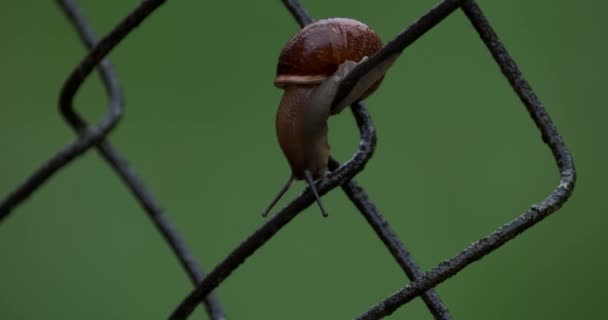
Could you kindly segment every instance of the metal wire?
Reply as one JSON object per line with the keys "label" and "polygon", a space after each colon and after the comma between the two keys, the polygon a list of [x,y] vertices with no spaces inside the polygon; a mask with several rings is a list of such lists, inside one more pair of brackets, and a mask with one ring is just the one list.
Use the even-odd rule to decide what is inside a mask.
{"label": "metal wire", "polygon": [[[154,197],[147,189],[118,151],[104,137],[96,147],[99,153],[103,157],[119,176],[145,211],[173,252],[194,285],[202,281],[205,275],[195,258]],[[57,0],[60,6],[74,25],[86,47],[90,50],[94,48],[97,42],[93,31],[73,0]],[[68,124],[79,134],[88,126],[84,119],[75,112],[72,101],[73,96],[68,100],[63,100],[60,109]],[[103,84],[109,96],[116,96],[121,102],[122,107],[122,96],[117,79],[107,59],[103,59],[99,65],[112,72],[100,72]],[[204,301],[207,312],[213,319],[225,319],[224,312],[215,295],[211,294]]]}
{"label": "metal wire", "polygon": [[[264,244],[299,213],[315,202],[315,198],[309,186],[299,196],[280,211],[235,249],[200,283],[198,287],[185,298],[173,312],[169,319],[185,319],[193,310],[194,306],[236,269],[245,259],[251,255]],[[373,154],[376,142],[375,130],[372,124],[370,115],[362,104],[358,103],[352,106],[351,109],[357,123],[361,136],[359,148],[351,159],[316,184],[317,191],[321,197],[332,189],[344,183],[349,180],[362,170]]]}
{"label": "metal wire", "polygon": [[[42,165],[20,185],[4,199],[0,203],[0,221],[4,220],[9,214],[13,208],[28,197],[61,168],[105,137],[115,126],[119,121],[123,111],[121,96],[114,94],[120,92],[115,81],[109,81],[112,86],[108,111],[104,118],[97,125],[87,127],[82,129],[79,137],[76,141],[62,149]],[[149,0],[143,2],[96,45],[76,67],[64,83],[60,96],[60,105],[63,112],[69,116],[73,97],[86,78],[101,61],[126,35],[166,0]],[[101,70],[107,73],[107,69],[102,65]],[[70,122],[78,122],[76,118]]]}
{"label": "metal wire", "polygon": [[[371,201],[361,186],[356,181],[352,180],[341,185],[342,189],[349,199],[357,208],[376,233],[410,280],[418,278],[422,273],[410,253],[404,246],[383,216],[378,211],[376,207]],[[431,288],[422,294],[421,296],[427,307],[435,319],[440,319],[447,320],[452,318],[449,312],[434,289]],[[340,164],[333,159],[330,159],[330,170],[336,168]]]}
{"label": "metal wire", "polygon": [[[379,319],[391,313],[400,306],[410,301],[462,269],[467,265],[478,260],[527,229],[561,206],[569,197],[574,187],[575,173],[572,159],[555,128],[544,109],[499,41],[476,4],[472,1],[444,0],[386,45],[368,60],[358,65],[343,81],[334,100],[334,105],[345,97],[361,78],[388,58],[399,53],[461,6],[484,41],[514,88],[526,106],[543,135],[543,140],[548,143],[558,162],[562,179],[556,190],[544,201],[516,220],[502,227],[491,235],[476,242],[460,254],[436,267],[431,271],[418,276],[414,282],[361,315],[358,319]],[[197,289],[185,298],[171,316],[171,319],[184,319],[191,311],[192,306],[199,300],[205,297],[205,291],[220,284],[215,282],[203,288],[205,281]],[[303,11],[300,6],[293,4],[298,1],[284,1],[288,8],[301,25],[309,21],[298,17]],[[222,263],[211,273],[228,274],[233,271],[236,265]],[[239,254],[250,252],[239,252],[238,248],[230,254],[235,261],[243,261]],[[256,237],[265,237],[260,233],[256,231]]]}
{"label": "metal wire", "polygon": [[392,40],[387,43],[375,54],[355,67],[345,78],[340,84],[332,105],[336,105],[347,96],[361,78],[367,74],[377,66],[394,55],[398,55],[402,53],[404,49],[410,45],[457,9],[460,3],[460,0],[445,0],[439,4],[417,20]]}
{"label": "metal wire", "polygon": [[[64,166],[94,145],[100,154],[121,178],[146,212],[174,253],[194,285],[200,282],[205,276],[198,263],[155,199],[128,165],[126,161],[104,137],[115,126],[123,111],[122,91],[118,83],[118,79],[108,60],[102,58],[135,27],[165,1],[145,1],[137,8],[100,42],[97,42],[96,36],[77,6],[72,0],[57,0],[58,4],[78,32],[83,43],[91,51],[65,82],[60,95],[60,111],[66,120],[79,136],[76,144],[78,148],[68,147],[68,151],[58,154],[50,160],[10,196],[0,204],[0,218],[6,217],[14,206],[24,200],[57,170]],[[73,109],[73,98],[83,82],[98,63],[100,75],[110,101],[108,116],[98,125],[104,129],[91,128]],[[220,320],[225,318],[224,311],[214,295],[209,295],[204,302],[207,312],[212,319]],[[89,131],[98,132],[99,136],[87,140]]]}
{"label": "metal wire", "polygon": [[[390,227],[388,223],[378,211],[376,207],[371,201],[361,186],[360,187],[356,181],[352,180],[341,185],[342,189],[351,201],[354,204],[382,241],[411,281],[416,278],[422,273],[411,255]],[[447,320],[452,319],[447,309],[433,288],[422,294],[422,298],[432,315],[437,319]],[[301,5],[298,1],[284,0],[283,3],[298,23],[302,27],[313,22],[314,20]],[[335,159],[331,158],[329,164],[329,169],[333,171],[339,167],[339,163]]]}
{"label": "metal wire", "polygon": [[550,148],[558,166],[561,178],[558,185],[541,203],[534,205],[526,212],[507,224],[501,227],[491,234],[474,243],[457,255],[450,259],[441,263],[430,271],[423,274],[415,281],[374,306],[356,319],[379,319],[394,312],[397,308],[413,299],[429,288],[434,287],[460,271],[470,264],[480,259],[531,227],[557,210],[567,201],[574,189],[576,177],[573,160],[566,146],[554,125],[537,97],[500,41],[479,7],[473,0],[464,0],[462,4],[462,9],[480,36],[512,87],[526,107],[531,117],[541,132],[543,140]]}
{"label": "metal wire", "polygon": [[302,27],[311,23],[315,21],[314,20],[297,0],[282,0],[284,5],[289,11],[297,22]]}
{"label": "metal wire", "polygon": [[[237,268],[277,233],[284,226],[315,201],[311,189],[307,189],[246,239],[206,276],[191,253],[154,198],[117,150],[106,139],[107,134],[117,125],[123,111],[122,92],[110,63],[104,57],[137,26],[166,0],[144,0],[107,35],[98,43],[92,30],[72,0],[57,0],[60,5],[79,33],[82,40],[90,51],[72,72],[62,88],[59,101],[60,110],[65,119],[78,135],[76,140],[60,150],[36,170],[0,202],[0,224],[17,207],[59,170],[94,146],[125,183],[169,245],[196,288],[181,302],[171,315],[170,319],[184,319],[203,301],[210,319],[225,319],[224,311],[212,292]],[[330,164],[331,173],[316,186],[320,196],[339,186],[362,214],[412,282],[363,313],[356,319],[380,319],[420,295],[435,319],[451,319],[449,312],[433,288],[469,265],[487,255],[557,210],[567,201],[573,191],[576,178],[573,160],[557,130],[540,102],[503,46],[479,7],[473,0],[444,0],[385,45],[379,52],[357,66],[342,82],[333,103],[337,103],[346,96],[363,76],[388,58],[396,56],[457,9],[461,8],[526,108],[556,160],[561,178],[557,187],[540,203],[531,207],[528,211],[427,272],[422,273],[411,256],[359,184],[351,179],[362,171],[374,152],[376,137],[369,115],[362,104],[354,104],[351,109],[361,134],[359,148],[351,159],[343,165],[331,159]],[[108,112],[97,125],[90,125],[73,109],[73,99],[84,80],[98,66],[109,100]],[[281,0],[301,27],[314,21],[297,0]]]}

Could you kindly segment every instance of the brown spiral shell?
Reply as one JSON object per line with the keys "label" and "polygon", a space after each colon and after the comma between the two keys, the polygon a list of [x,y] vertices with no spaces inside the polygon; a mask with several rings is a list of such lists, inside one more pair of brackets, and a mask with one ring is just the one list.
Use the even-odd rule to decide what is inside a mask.
{"label": "brown spiral shell", "polygon": [[[366,25],[356,20],[345,18],[331,18],[318,21],[305,27],[295,34],[284,47],[279,58],[276,77],[274,81],[275,86],[282,88],[289,84],[314,84],[319,83],[333,74],[344,61],[348,60],[359,62],[363,57],[372,55],[382,47],[382,41],[375,32]],[[382,79],[379,79],[362,98],[370,94],[379,84]]]}

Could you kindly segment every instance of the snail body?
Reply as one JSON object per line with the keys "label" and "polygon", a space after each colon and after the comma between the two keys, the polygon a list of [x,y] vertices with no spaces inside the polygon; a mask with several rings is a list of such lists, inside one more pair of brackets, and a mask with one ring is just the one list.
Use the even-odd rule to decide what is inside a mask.
{"label": "snail body", "polygon": [[[276,127],[279,144],[291,167],[294,177],[300,180],[305,178],[304,170],[310,170],[313,180],[321,179],[325,174],[329,157],[329,145],[327,139],[327,121],[330,115],[342,110],[331,109],[331,103],[341,80],[364,58],[372,55],[382,47],[382,42],[375,32],[364,24],[353,19],[339,18],[332,18],[318,21],[303,28],[286,44],[280,55],[277,67],[277,74],[273,84],[285,90],[276,116]],[[374,91],[380,83],[380,79],[356,100],[362,100]]]}
{"label": "snail body", "polygon": [[338,105],[332,108],[332,102],[343,78],[362,61],[377,52],[382,46],[380,38],[366,25],[356,20],[344,18],[328,18],[308,25],[295,34],[283,48],[279,58],[274,85],[285,90],[276,115],[276,131],[279,144],[291,167],[292,174],[288,182],[264,214],[266,214],[295,180],[306,180],[313,190],[321,207],[322,213],[326,215],[315,189],[313,182],[324,177],[327,171],[329,157],[328,128],[327,121],[330,116],[339,112],[348,105],[366,98],[380,85],[385,69],[373,74],[354,90]]}
{"label": "snail body", "polygon": [[309,171],[314,181],[325,175],[330,148],[328,143],[327,134],[328,130],[327,121],[330,111],[321,104],[314,104],[310,103],[318,89],[318,86],[302,86],[290,85],[286,89],[276,116],[276,127],[277,137],[282,150],[290,165],[294,178],[300,180],[305,179],[305,170]]}

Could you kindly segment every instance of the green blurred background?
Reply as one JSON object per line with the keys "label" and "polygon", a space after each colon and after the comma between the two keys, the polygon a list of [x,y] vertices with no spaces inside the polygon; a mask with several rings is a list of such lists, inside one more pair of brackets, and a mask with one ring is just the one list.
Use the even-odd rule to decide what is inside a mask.
{"label": "green blurred background", "polygon": [[[158,10],[109,55],[126,93],[126,116],[110,137],[156,196],[207,271],[211,269],[264,221],[259,215],[288,177],[289,170],[274,136],[274,118],[281,92],[272,85],[277,55],[298,26],[278,1],[170,1]],[[408,49],[386,77],[381,89],[367,101],[378,132],[378,150],[364,172],[357,177],[425,271],[541,201],[559,181],[555,163],[527,114],[463,14],[459,10]],[[608,93],[605,86],[607,44],[604,1],[486,1],[479,3],[549,112],[573,154],[580,178],[572,199],[552,217],[439,286],[438,291],[456,319],[599,319],[604,313],[608,261],[605,243],[607,158],[604,131]],[[169,250],[132,196],[95,152],[89,152],[56,175],[2,223],[0,231],[0,319],[163,319],[192,287]],[[408,282],[396,263],[339,189],[323,198],[331,216],[323,220],[316,205],[305,211],[228,278],[216,291],[230,319],[351,319]],[[54,152],[75,138],[57,112],[58,91],[69,73],[85,52],[75,33],[53,1],[3,1],[0,12],[2,108],[0,112],[0,195],[5,195]],[[368,23],[386,41],[434,5],[437,1],[307,1],[303,3],[315,17],[348,16]],[[78,1],[99,34],[108,32],[138,1],[82,1]],[[330,139],[333,155],[345,162],[356,148],[359,136],[348,111],[330,121]],[[107,101],[97,76],[88,79],[76,100],[77,108],[93,121],[103,115]],[[419,298],[398,310],[390,319],[432,319]],[[280,204],[297,195],[304,186],[300,182]],[[194,318],[204,317],[200,309]]]}

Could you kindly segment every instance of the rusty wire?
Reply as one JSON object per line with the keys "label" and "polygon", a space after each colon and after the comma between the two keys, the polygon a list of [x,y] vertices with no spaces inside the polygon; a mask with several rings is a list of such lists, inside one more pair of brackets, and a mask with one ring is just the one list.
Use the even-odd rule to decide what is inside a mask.
{"label": "rusty wire", "polygon": [[[474,1],[445,0],[420,18],[366,61],[357,66],[342,82],[334,101],[336,103],[346,96],[362,76],[394,54],[399,54],[406,48],[456,10],[461,7],[481,37],[512,86],[528,110],[533,120],[541,131],[543,139],[549,146],[557,161],[562,178],[559,185],[540,205],[534,206],[527,212],[512,222],[500,228],[489,236],[476,242],[455,257],[441,264],[428,273],[414,273],[415,281],[405,288],[376,305],[359,317],[359,319],[378,319],[391,313],[399,307],[427,291],[473,262],[488,254],[561,207],[569,197],[574,187],[575,173],[573,161],[565,145],[543,107],[494,33],[480,10]],[[272,228],[272,233],[265,234],[262,227],[233,252],[209,274],[228,276],[239,263],[226,263],[231,258],[242,262],[240,255],[251,255],[255,248],[248,251],[242,250],[248,242],[255,243],[260,239],[264,242],[278,230]],[[195,304],[206,296],[222,279],[214,281],[204,281],[191,293],[187,296],[173,313],[170,319],[184,319],[190,314]],[[282,1],[301,25],[311,22],[302,6],[295,0]],[[433,312],[435,308],[426,301],[435,318],[450,317],[448,312],[440,313]],[[435,295],[439,310],[446,310]],[[288,208],[301,198],[304,194],[288,206]]]}
{"label": "rusty wire", "polygon": [[[200,282],[205,275],[192,253],[176,231],[156,200],[136,175],[122,155],[106,140],[106,136],[117,123],[123,111],[122,91],[118,83],[118,79],[108,60],[104,58],[113,48],[150,14],[165,1],[144,1],[135,9],[105,37],[98,42],[94,33],[75,3],[71,0],[57,0],[58,4],[78,32],[82,41],[90,51],[65,82],[60,94],[60,110],[66,121],[80,137],[75,142],[63,149],[45,163],[21,185],[0,202],[0,222],[9,215],[13,208],[28,197],[49,178],[55,173],[92,147],[96,147],[99,153],[122,179],[149,217],[170,247],[193,284]],[[73,109],[73,98],[84,81],[97,65],[110,102],[107,114],[97,126],[89,126]],[[207,313],[213,319],[219,320],[225,318],[223,309],[213,294],[204,300]]]}
{"label": "rusty wire", "polygon": [[[21,184],[0,201],[0,223],[4,222],[9,214],[58,171],[89,149],[94,147],[122,179],[169,245],[196,288],[176,307],[170,319],[185,319],[199,303],[203,302],[210,319],[225,319],[224,311],[212,292],[248,257],[261,247],[284,226],[315,201],[313,194],[308,188],[246,239],[206,276],[203,271],[152,195],[119,153],[106,138],[119,121],[123,111],[122,94],[117,78],[109,62],[104,57],[137,26],[166,0],[144,0],[109,33],[98,42],[86,20],[72,0],[56,0],[75,27],[89,52],[68,77],[61,91],[59,104],[62,115],[79,136],[76,140],[60,150],[36,170]],[[576,178],[573,160],[557,130],[540,102],[503,46],[479,7],[473,0],[444,0],[385,45],[378,53],[356,67],[341,84],[334,103],[346,96],[361,77],[388,57],[400,53],[457,9],[462,9],[541,132],[543,141],[548,145],[557,163],[561,178],[557,187],[540,203],[533,206],[526,212],[427,272],[421,272],[412,257],[358,183],[351,179],[362,171],[373,154],[376,140],[375,131],[368,113],[362,104],[354,104],[351,109],[361,134],[359,147],[351,160],[342,165],[331,158],[330,165],[331,173],[316,185],[321,196],[339,186],[371,226],[412,282],[360,315],[357,319],[380,319],[420,295],[435,319],[451,319],[449,312],[435,291],[434,287],[515,237],[560,208],[572,193]],[[110,101],[107,114],[97,125],[89,125],[75,112],[72,104],[74,96],[84,81],[97,66]],[[298,0],[282,1],[301,27],[314,21]]]}
{"label": "rusty wire", "polygon": [[471,0],[464,0],[461,4],[461,8],[470,21],[510,84],[525,106],[540,132],[543,140],[549,147],[556,161],[560,175],[559,185],[540,203],[532,206],[529,210],[512,221],[502,226],[489,235],[475,242],[454,257],[441,263],[430,271],[423,274],[416,280],[363,313],[356,319],[379,319],[394,312],[397,308],[410,301],[422,292],[439,284],[460,271],[470,264],[480,259],[531,227],[559,209],[568,199],[572,193],[575,185],[576,175],[573,160],[566,146],[540,101],[524,78],[514,61],[509,55],[475,1]]}

